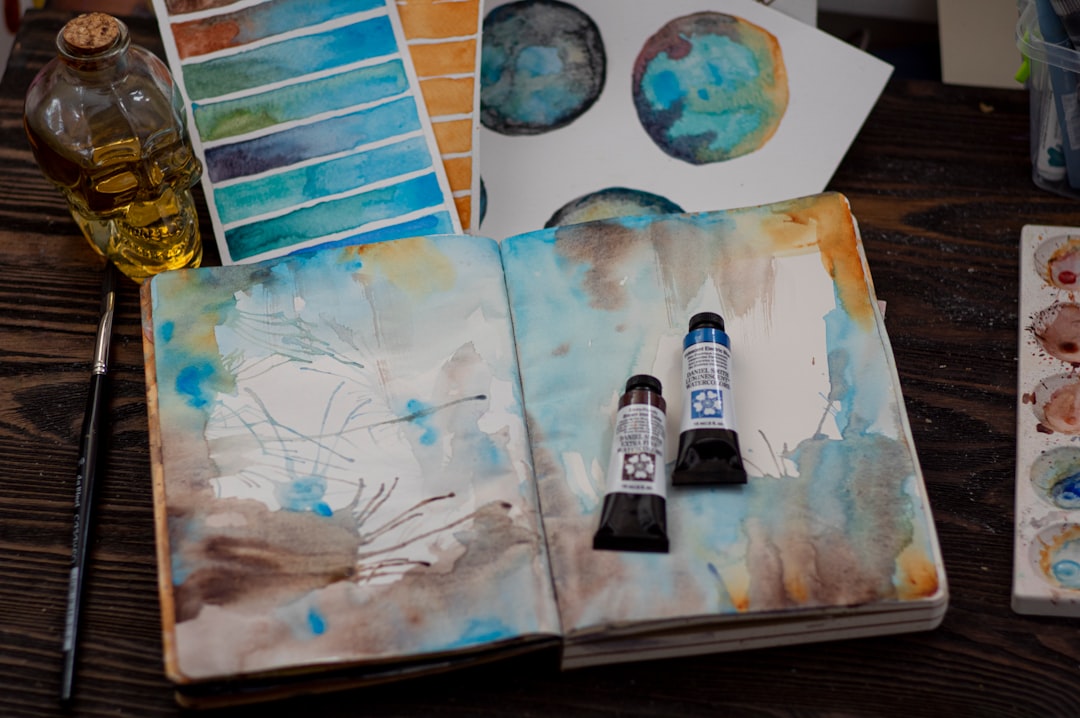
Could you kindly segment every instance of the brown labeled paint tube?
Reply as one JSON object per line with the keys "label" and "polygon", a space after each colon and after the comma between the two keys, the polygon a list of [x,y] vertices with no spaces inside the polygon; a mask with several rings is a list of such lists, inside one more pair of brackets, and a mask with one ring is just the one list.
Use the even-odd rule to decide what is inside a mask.
{"label": "brown labeled paint tube", "polygon": [[666,523],[666,476],[664,455],[666,406],[660,381],[653,376],[641,374],[629,378],[619,402],[612,448],[607,474],[607,485],[598,529],[594,536],[593,549],[647,552],[667,552],[669,548]]}
{"label": "brown labeled paint tube", "polygon": [[672,479],[673,485],[745,484],[747,477],[739,447],[731,398],[732,387],[730,339],[726,333],[723,317],[711,312],[694,314],[689,323],[689,331],[684,339],[683,372],[684,390],[678,453]]}

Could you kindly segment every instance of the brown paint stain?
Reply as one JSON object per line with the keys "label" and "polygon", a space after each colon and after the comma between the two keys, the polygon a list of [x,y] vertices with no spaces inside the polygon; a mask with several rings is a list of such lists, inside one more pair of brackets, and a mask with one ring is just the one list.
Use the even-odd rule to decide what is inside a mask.
{"label": "brown paint stain", "polygon": [[939,589],[939,580],[937,568],[933,560],[923,551],[914,545],[910,545],[902,551],[897,560],[898,565],[904,577],[898,584],[898,597],[902,600],[912,600],[930,597],[937,593]]}
{"label": "brown paint stain", "polygon": [[[819,199],[809,198],[796,203],[786,213],[792,223],[817,227],[817,241],[824,266],[836,284],[840,302],[846,312],[863,328],[871,326],[875,320],[873,308],[866,293],[868,278],[864,273],[858,247],[856,231],[847,200],[840,193],[828,193]],[[781,226],[774,238],[784,241],[784,230]]]}
{"label": "brown paint stain", "polygon": [[360,256],[363,261],[368,261],[391,282],[398,287],[416,296],[424,296],[437,291],[446,291],[455,287],[455,271],[451,262],[429,238],[417,237],[393,242],[382,242],[358,246],[348,250]]}
{"label": "brown paint stain", "polygon": [[236,38],[240,31],[239,25],[235,21],[210,19],[210,20],[191,21],[172,25],[173,32],[178,52],[181,59],[207,54],[234,46]]}
{"label": "brown paint stain", "polygon": [[407,46],[418,78],[424,78],[456,74],[474,74],[477,70],[477,44],[475,40],[469,39],[442,43],[414,44]]}
{"label": "brown paint stain", "polygon": [[616,222],[592,225],[572,226],[559,229],[556,234],[556,251],[565,258],[590,266],[585,275],[584,287],[591,297],[590,304],[595,308],[613,310],[623,306],[627,299],[626,289],[622,285],[622,268],[639,245],[637,230],[625,228]]}

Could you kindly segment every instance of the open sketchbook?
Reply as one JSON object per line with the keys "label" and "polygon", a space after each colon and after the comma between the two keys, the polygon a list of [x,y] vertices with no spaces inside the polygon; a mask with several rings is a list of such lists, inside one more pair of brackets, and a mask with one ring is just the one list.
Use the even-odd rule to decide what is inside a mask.
{"label": "open sketchbook", "polygon": [[[312,679],[322,672],[358,681],[396,678],[557,644],[565,667],[934,628],[947,608],[946,578],[890,349],[853,218],[843,195],[825,194],[759,207],[710,213],[633,217],[556,228],[496,241],[464,235],[443,235],[316,250],[255,264],[185,270],[156,276],[143,289],[144,330],[166,666],[186,702],[214,702],[224,692]],[[681,349],[688,318],[700,310],[723,314],[732,343],[734,397],[749,484],[730,488],[667,488],[670,554],[639,554],[592,550],[618,400],[627,376],[647,371],[662,380],[668,405],[668,446],[677,444]]]}

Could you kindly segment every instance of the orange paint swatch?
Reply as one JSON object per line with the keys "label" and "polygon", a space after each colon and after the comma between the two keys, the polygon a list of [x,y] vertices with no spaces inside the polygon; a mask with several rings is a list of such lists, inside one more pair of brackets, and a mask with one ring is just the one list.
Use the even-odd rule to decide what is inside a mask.
{"label": "orange paint swatch", "polygon": [[480,0],[397,0],[397,8],[411,58],[417,75],[463,228],[474,231],[478,223],[472,212],[472,198],[479,195],[479,170],[474,158],[479,132],[478,109],[478,82],[480,34],[482,20]]}

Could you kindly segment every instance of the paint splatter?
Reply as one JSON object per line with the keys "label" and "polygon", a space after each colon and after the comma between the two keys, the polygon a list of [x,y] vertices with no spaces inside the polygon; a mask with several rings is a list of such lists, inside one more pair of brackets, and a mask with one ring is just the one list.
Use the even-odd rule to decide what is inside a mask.
{"label": "paint splatter", "polygon": [[483,24],[481,63],[481,121],[486,128],[507,135],[534,135],[565,127],[583,114],[595,103],[604,86],[606,71],[606,56],[599,29],[590,17],[574,6],[555,0],[523,0],[495,8],[486,17]]}
{"label": "paint splatter", "polygon": [[777,39],[767,31],[741,18],[714,12],[702,12],[672,20],[646,42],[635,61],[632,84],[634,104],[642,126],[661,150],[673,157],[695,165],[724,161],[758,150],[776,133],[787,107],[789,94],[786,69]]}
{"label": "paint splatter", "polygon": [[677,213],[684,211],[678,205],[664,197],[644,191],[620,187],[611,187],[575,198],[557,210],[545,224],[545,228],[618,217]]}

